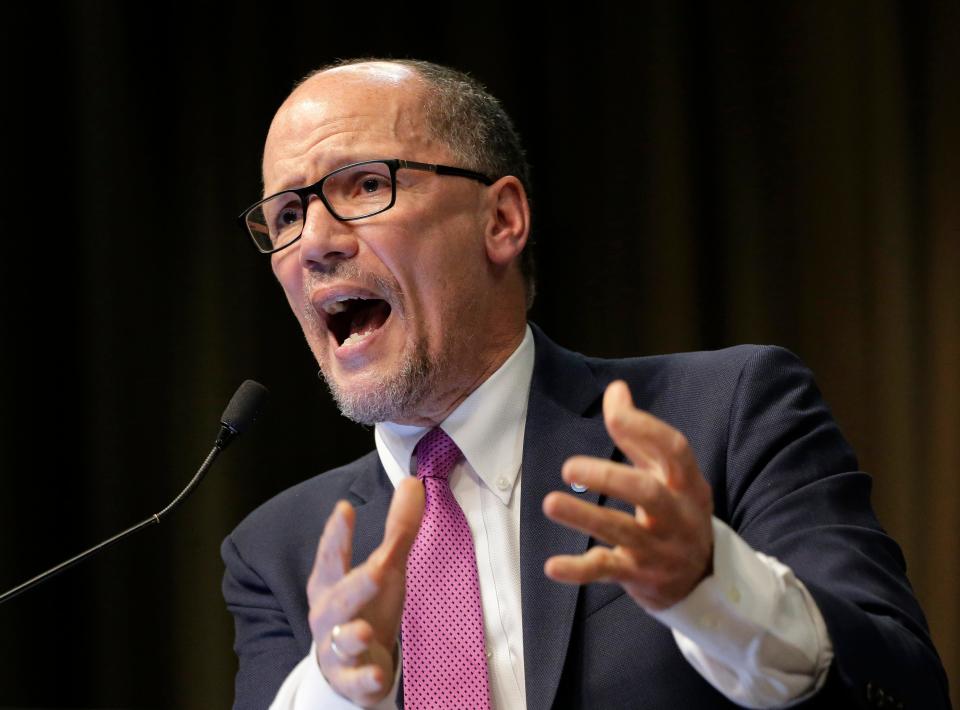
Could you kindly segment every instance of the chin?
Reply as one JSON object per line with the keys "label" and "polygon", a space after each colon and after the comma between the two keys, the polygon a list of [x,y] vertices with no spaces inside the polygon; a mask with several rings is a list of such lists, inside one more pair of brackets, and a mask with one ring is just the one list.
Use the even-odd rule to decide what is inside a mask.
{"label": "chin", "polygon": [[403,396],[398,397],[390,390],[394,388],[376,383],[364,386],[355,384],[344,385],[321,369],[321,374],[341,414],[354,422],[365,425],[373,425],[381,422],[398,420],[404,418],[407,412],[416,403],[405,400]]}
{"label": "chin", "polygon": [[342,415],[360,424],[369,425],[387,421],[400,421],[416,418],[419,410],[437,388],[441,369],[436,361],[429,358],[425,350],[418,349],[404,355],[389,372],[356,373],[349,375],[331,372],[331,368],[318,358],[321,365],[321,374]]}

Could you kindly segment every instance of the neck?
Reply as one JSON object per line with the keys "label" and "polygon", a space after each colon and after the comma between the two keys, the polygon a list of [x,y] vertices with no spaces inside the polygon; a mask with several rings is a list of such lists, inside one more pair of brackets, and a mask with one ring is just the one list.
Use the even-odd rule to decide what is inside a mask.
{"label": "neck", "polygon": [[454,370],[446,386],[441,388],[431,399],[421,404],[411,416],[397,419],[395,423],[428,427],[435,427],[443,421],[474,391],[502,366],[522,342],[525,334],[526,324],[525,318],[519,328],[513,328],[499,337],[493,337],[487,347],[473,359],[473,366],[447,368]]}

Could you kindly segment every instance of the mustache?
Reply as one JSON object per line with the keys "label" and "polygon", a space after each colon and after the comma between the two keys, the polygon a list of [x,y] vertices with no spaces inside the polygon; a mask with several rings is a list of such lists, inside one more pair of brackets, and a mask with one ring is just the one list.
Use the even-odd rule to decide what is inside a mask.
{"label": "mustache", "polygon": [[319,287],[336,281],[347,281],[378,294],[395,309],[402,309],[402,300],[403,292],[398,282],[380,275],[363,270],[354,260],[337,262],[323,270],[315,270],[307,271],[303,280],[303,297],[306,304],[310,303],[310,294]]}

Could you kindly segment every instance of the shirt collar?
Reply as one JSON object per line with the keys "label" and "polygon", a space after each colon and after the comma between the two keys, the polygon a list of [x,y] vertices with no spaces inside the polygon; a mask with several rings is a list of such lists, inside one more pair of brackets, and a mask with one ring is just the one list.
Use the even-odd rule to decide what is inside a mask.
{"label": "shirt collar", "polygon": [[[504,363],[460,404],[440,425],[462,451],[465,459],[483,482],[504,504],[508,504],[520,470],[528,400],[534,362],[534,343],[531,329],[528,324],[522,342]],[[392,483],[395,487],[403,477],[411,474],[411,458],[416,445],[429,428],[385,422],[375,425],[375,442],[379,456]]]}

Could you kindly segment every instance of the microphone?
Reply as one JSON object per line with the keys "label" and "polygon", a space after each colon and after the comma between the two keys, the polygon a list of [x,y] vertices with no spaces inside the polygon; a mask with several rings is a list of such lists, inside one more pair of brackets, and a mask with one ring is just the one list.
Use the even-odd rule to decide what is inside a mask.
{"label": "microphone", "polygon": [[63,571],[103,550],[129,535],[153,524],[157,524],[195,490],[216,458],[237,436],[245,431],[253,424],[264,405],[270,392],[262,385],[249,379],[243,382],[233,395],[220,418],[220,428],[214,446],[194,476],[187,485],[165,508],[133,526],[0,595],[0,604],[5,602]]}
{"label": "microphone", "polygon": [[222,451],[235,437],[244,432],[254,423],[270,392],[262,385],[250,379],[244,381],[236,391],[221,416],[221,428],[214,446]]}

